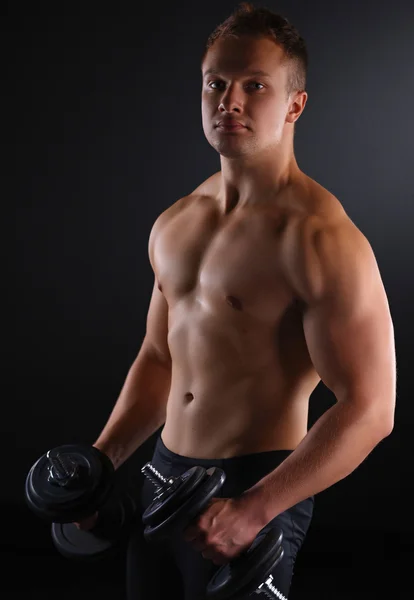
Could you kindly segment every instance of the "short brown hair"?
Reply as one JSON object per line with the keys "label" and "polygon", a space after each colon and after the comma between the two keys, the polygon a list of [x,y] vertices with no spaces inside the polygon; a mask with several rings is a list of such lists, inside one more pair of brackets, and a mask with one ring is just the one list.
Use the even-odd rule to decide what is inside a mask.
{"label": "short brown hair", "polygon": [[251,2],[242,2],[236,10],[222,23],[218,25],[208,38],[201,62],[203,64],[208,51],[218,39],[222,39],[244,35],[250,35],[258,37],[271,37],[284,50],[286,61],[290,65],[287,86],[287,95],[297,91],[305,91],[308,65],[308,54],[305,42],[295,27],[284,17],[265,8],[255,8]]}

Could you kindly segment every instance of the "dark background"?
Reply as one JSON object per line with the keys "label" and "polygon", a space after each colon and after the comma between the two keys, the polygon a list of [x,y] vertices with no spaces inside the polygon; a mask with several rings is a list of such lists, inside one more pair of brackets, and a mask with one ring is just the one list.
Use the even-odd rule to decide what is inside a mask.
{"label": "dark background", "polygon": [[[116,598],[124,598],[124,556],[98,565],[79,565],[56,555],[47,526],[30,513],[24,503],[24,481],[31,464],[50,447],[71,442],[93,442],[104,425],[142,341],[153,278],[147,255],[148,234],[157,215],[220,168],[219,157],[204,138],[201,124],[200,97],[201,90],[200,57],[208,34],[236,8],[237,2],[212,0],[161,5],[122,2],[106,13],[101,5],[64,3],[42,5],[42,11],[13,2],[1,25],[9,43],[5,58],[10,74],[11,113],[2,116],[12,130],[13,142],[7,149],[13,167],[4,176],[16,198],[15,286],[15,333],[7,348],[5,378],[10,375],[14,393],[5,398],[1,437],[6,468],[1,489],[3,515],[2,564],[20,574],[10,578],[14,598]],[[414,281],[413,222],[413,103],[414,7],[409,2],[344,2],[269,1],[257,4],[281,13],[293,22],[307,42],[310,58],[307,106],[296,127],[295,150],[300,168],[337,196],[373,247],[388,296],[395,327],[398,370],[398,395],[394,430],[349,477],[317,496],[313,523],[298,561],[291,598],[406,598],[395,589],[408,582],[413,559],[412,438],[414,414],[410,373],[414,331],[412,311]],[[155,435],[121,468],[119,475],[132,490],[140,489],[142,463],[151,458]],[[309,426],[334,402],[331,393],[321,383],[311,398]]]}

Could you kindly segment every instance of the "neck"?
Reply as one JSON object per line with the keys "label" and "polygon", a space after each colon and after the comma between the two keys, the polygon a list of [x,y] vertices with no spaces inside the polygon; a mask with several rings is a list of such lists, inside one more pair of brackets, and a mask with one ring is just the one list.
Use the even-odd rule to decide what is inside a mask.
{"label": "neck", "polygon": [[261,204],[272,198],[299,177],[300,171],[294,154],[292,144],[291,148],[275,147],[256,154],[233,158],[221,156],[221,177],[219,197],[220,205],[224,214],[228,213],[237,206],[244,207]]}

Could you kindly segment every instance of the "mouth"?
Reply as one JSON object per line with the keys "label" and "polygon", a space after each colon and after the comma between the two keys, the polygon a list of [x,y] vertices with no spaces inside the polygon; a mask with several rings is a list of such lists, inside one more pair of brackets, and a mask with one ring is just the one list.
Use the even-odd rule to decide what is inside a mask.
{"label": "mouth", "polygon": [[221,123],[217,126],[217,129],[222,131],[225,132],[233,132],[243,130],[247,128],[245,126],[238,123],[231,124]]}

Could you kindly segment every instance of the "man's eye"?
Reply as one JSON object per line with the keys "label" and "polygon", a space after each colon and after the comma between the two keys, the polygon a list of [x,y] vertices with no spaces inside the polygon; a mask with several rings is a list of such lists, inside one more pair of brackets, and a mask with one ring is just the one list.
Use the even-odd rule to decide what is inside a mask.
{"label": "man's eye", "polygon": [[[221,81],[213,81],[209,83],[208,86],[213,89],[218,89],[214,87],[211,87],[216,84],[222,84],[225,82]],[[250,82],[250,83],[246,85],[250,86],[254,85],[257,86],[262,86],[263,89],[264,85],[258,82]]]}
{"label": "man's eye", "polygon": [[[219,84],[224,82],[217,81],[213,81],[209,83],[208,86],[211,87],[216,84]],[[213,87],[212,89],[217,89]]]}

